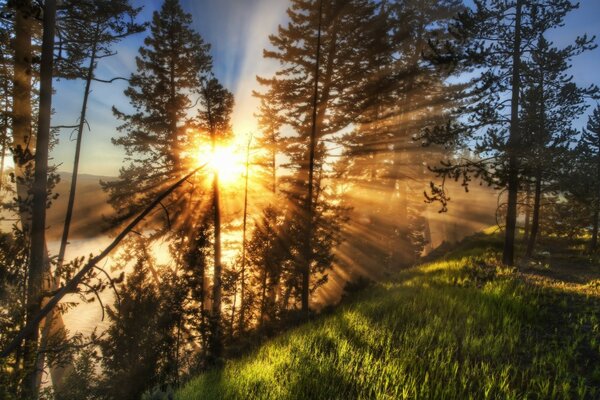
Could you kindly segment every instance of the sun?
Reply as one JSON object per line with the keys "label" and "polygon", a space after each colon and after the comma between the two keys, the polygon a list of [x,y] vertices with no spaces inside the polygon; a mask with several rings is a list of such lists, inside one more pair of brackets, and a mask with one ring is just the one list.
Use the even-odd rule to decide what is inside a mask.
{"label": "sun", "polygon": [[245,171],[245,159],[241,151],[233,144],[227,145],[217,145],[214,150],[208,145],[200,147],[197,154],[197,161],[198,165],[206,164],[211,171],[218,174],[220,185],[230,185],[234,184],[242,179]]}

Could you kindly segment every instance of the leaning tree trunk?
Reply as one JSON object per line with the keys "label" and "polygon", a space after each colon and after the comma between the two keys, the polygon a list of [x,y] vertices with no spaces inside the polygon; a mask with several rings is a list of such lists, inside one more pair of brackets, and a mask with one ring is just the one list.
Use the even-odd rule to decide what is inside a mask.
{"label": "leaning tree trunk", "polygon": [[536,174],[535,188],[534,191],[534,197],[533,212],[531,224],[531,230],[530,235],[528,241],[526,252],[526,257],[530,258],[533,254],[536,243],[539,230],[540,215],[541,203],[541,186],[542,176],[541,171],[539,168]]}
{"label": "leaning tree trunk", "polygon": [[519,111],[521,48],[521,31],[522,9],[522,0],[517,0],[516,7],[514,48],[513,46],[512,87],[511,112],[510,133],[507,148],[509,162],[508,169],[508,196],[503,255],[503,264],[510,266],[514,265],[515,235],[517,216],[517,202],[519,179],[519,161],[518,154],[520,142],[519,115]]}
{"label": "leaning tree trunk", "polygon": [[[44,266],[47,261],[47,255],[45,243],[45,224],[47,200],[48,160],[49,155],[52,90],[52,83],[54,40],[56,9],[56,0],[47,0],[45,4],[43,24],[43,35],[40,74],[40,98],[38,128],[36,142],[35,165],[34,181],[32,191],[33,195],[32,210],[30,263],[28,273],[27,318],[28,324],[40,312],[43,293],[43,286]],[[29,368],[23,381],[25,398],[38,398],[37,375],[38,339],[39,333],[38,326],[34,326],[33,333],[25,339],[25,366]]]}

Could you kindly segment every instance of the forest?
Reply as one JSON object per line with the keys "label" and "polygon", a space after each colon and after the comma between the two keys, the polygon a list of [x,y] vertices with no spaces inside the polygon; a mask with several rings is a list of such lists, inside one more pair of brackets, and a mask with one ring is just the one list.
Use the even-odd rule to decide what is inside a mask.
{"label": "forest", "polygon": [[597,48],[600,8],[598,0],[152,0],[0,0],[0,400],[314,399],[600,399],[600,52]]}

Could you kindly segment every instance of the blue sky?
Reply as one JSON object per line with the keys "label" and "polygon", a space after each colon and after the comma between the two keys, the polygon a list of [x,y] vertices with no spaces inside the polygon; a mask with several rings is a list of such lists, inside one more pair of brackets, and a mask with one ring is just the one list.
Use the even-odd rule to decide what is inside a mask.
{"label": "blue sky", "polygon": [[[215,74],[236,97],[236,106],[233,117],[234,130],[239,133],[246,133],[257,129],[253,116],[257,105],[250,92],[258,87],[255,79],[256,75],[270,75],[277,66],[262,59],[262,49],[268,46],[268,35],[276,31],[278,24],[286,22],[286,0],[181,0],[183,8],[192,14],[194,21],[193,26],[212,47]],[[122,163],[123,153],[111,143],[110,138],[118,134],[115,128],[118,124],[111,111],[112,105],[127,111],[128,101],[122,93],[126,86],[126,82],[118,81],[110,85],[94,82],[90,98],[88,119],[92,131],[86,131],[82,151],[81,173],[110,176],[116,176]],[[600,37],[600,0],[581,0],[581,7],[568,16],[565,27],[553,33],[551,38],[558,45],[570,43],[577,35],[586,33]],[[60,81],[55,83],[56,94],[53,100],[54,112],[53,125],[74,125],[79,112],[83,88],[83,82]],[[128,77],[135,69],[135,56],[146,34],[142,33],[128,39],[117,46],[118,55],[101,62],[97,73],[99,78]],[[573,63],[572,71],[576,82],[582,85],[600,83],[600,49],[579,56]],[[66,171],[71,169],[75,144],[70,139],[70,130],[63,130],[60,135],[60,141],[53,152],[54,162],[60,164],[59,170]],[[149,21],[154,10],[159,9],[162,1],[145,1],[133,0],[134,4],[145,7],[138,20]],[[577,124],[583,124],[585,117]]]}

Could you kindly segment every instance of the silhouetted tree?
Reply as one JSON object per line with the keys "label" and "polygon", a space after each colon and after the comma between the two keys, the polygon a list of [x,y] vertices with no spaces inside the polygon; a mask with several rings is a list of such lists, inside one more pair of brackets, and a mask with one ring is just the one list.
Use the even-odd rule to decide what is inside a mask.
{"label": "silhouetted tree", "polygon": [[[56,8],[55,0],[50,0],[45,2],[43,26],[43,36],[40,67],[40,103],[39,103],[35,158],[35,170],[32,190],[31,239],[27,286],[27,323],[31,322],[40,309],[43,295],[43,283],[45,266],[48,262],[45,237],[46,225],[46,211],[48,200],[48,182],[49,178],[48,161],[50,145],[50,122],[52,107],[52,86]],[[24,379],[23,397],[27,399],[37,397],[38,387],[37,371],[38,345],[39,333],[37,328],[32,335],[25,340],[24,347],[24,363],[27,369],[27,373]]]}
{"label": "silhouetted tree", "polygon": [[541,34],[531,52],[531,59],[523,65],[523,92],[521,114],[523,137],[523,146],[527,149],[523,155],[523,167],[524,181],[530,174],[533,180],[533,203],[531,224],[526,253],[527,258],[532,256],[538,233],[540,222],[540,211],[543,192],[556,187],[556,178],[564,173],[565,163],[569,161],[567,151],[578,132],[571,125],[586,109],[585,98],[592,95],[598,90],[593,87],[587,88],[578,87],[572,80],[572,76],[568,75],[569,61],[579,54],[594,47],[591,40],[585,37],[579,38],[575,44],[561,48],[555,48]]}
{"label": "silhouetted tree", "polygon": [[290,160],[290,166],[298,176],[290,190],[295,193],[289,200],[293,207],[294,218],[304,220],[301,250],[296,254],[299,273],[302,279],[302,311],[307,312],[309,308],[310,280],[311,270],[314,262],[311,258],[315,230],[313,224],[315,211],[318,206],[315,202],[317,176],[315,172],[319,161],[317,154],[319,146],[323,139],[339,131],[353,122],[367,100],[363,89],[371,74],[371,65],[364,62],[371,50],[367,27],[372,23],[375,5],[368,0],[345,0],[341,1],[323,0],[310,1],[294,0],[288,10],[290,21],[286,27],[280,26],[277,35],[269,36],[273,49],[264,51],[264,57],[279,61],[282,66],[273,78],[259,78],[259,82],[267,87],[268,96],[275,102],[268,107],[279,112],[283,123],[291,126],[296,135],[288,141],[285,151]]}
{"label": "silhouetted tree", "polygon": [[190,28],[191,16],[183,11],[177,0],[165,0],[160,10],[154,12],[150,28],[150,35],[146,38],[137,58],[137,72],[131,75],[128,88],[125,92],[135,112],[127,115],[113,107],[115,115],[125,123],[118,128],[127,135],[113,139],[113,144],[124,147],[127,164],[120,170],[120,180],[102,183],[110,196],[110,203],[118,213],[117,219],[125,219],[136,212],[141,206],[146,204],[171,180],[187,168],[185,151],[189,145],[187,111],[191,106],[190,93],[198,89],[200,76],[211,68],[211,59],[208,53],[209,46],[204,43],[201,37]]}
{"label": "silhouetted tree", "polygon": [[590,241],[590,251],[596,251],[597,248],[600,210],[600,106],[596,106],[592,114],[589,118],[586,129],[583,130],[577,150],[580,155],[580,162],[578,171],[584,174],[582,181],[583,189],[592,210],[591,220],[592,234]]}
{"label": "silhouetted tree", "polygon": [[[481,158],[460,163],[449,163],[435,169],[440,177],[462,179],[465,187],[473,176],[486,180],[507,192],[506,216],[503,262],[508,265],[514,265],[514,246],[517,212],[517,200],[524,148],[522,127],[519,116],[521,104],[523,64],[528,58],[541,34],[562,24],[565,16],[578,6],[567,0],[540,2],[492,0],[475,1],[474,8],[461,13],[452,28],[454,49],[448,41],[445,46],[439,46],[435,59],[447,64],[461,66],[457,71],[475,73],[470,90],[465,93],[463,106],[456,109],[456,118],[462,117],[460,123],[454,123],[438,131],[442,143],[456,140],[456,136],[467,138]],[[443,198],[444,188],[437,188],[434,198]]]}
{"label": "silhouetted tree", "polygon": [[102,352],[103,372],[101,389],[108,398],[118,398],[129,399],[140,398],[143,392],[155,386],[175,382],[176,338],[174,334],[181,316],[180,306],[173,307],[175,298],[168,298],[174,294],[165,273],[159,269],[149,252],[147,241],[140,239],[128,249],[132,252],[121,261],[134,261],[133,270],[119,289],[119,294],[113,307],[107,307],[107,314],[111,324],[104,339],[100,341],[100,348]]}
{"label": "silhouetted tree", "polygon": [[[233,95],[214,78],[202,80],[200,91],[200,101],[201,105],[198,115],[198,124],[201,132],[209,136],[211,151],[214,157],[217,147],[232,136],[230,121],[234,103]],[[213,272],[211,330],[210,353],[212,357],[219,357],[222,350],[221,324],[222,290],[221,220],[219,177],[218,168],[213,168],[212,175],[212,206],[214,235],[213,252],[214,259]]]}

